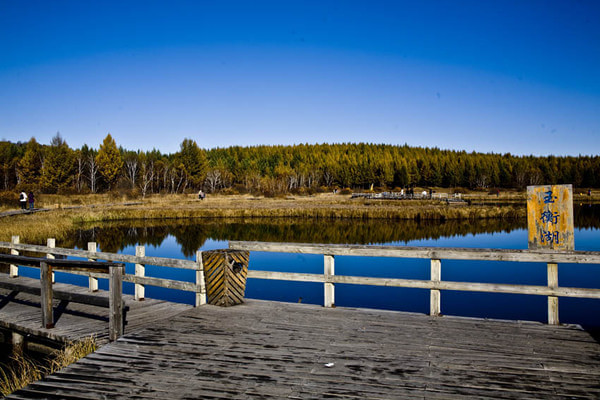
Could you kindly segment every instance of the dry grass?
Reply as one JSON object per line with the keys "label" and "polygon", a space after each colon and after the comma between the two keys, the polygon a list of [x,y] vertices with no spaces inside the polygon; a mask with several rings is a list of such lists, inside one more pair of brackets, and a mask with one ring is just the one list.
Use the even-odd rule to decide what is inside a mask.
{"label": "dry grass", "polygon": [[37,381],[48,375],[52,374],[93,352],[98,348],[94,337],[90,337],[83,340],[69,344],[49,357],[49,362],[45,363],[35,360],[27,356],[20,354],[16,354],[11,358],[11,362],[0,369],[0,393],[5,396],[28,385],[33,382]]}
{"label": "dry grass", "polygon": [[12,357],[10,363],[0,368],[0,393],[5,396],[28,385],[30,383],[41,379],[44,375],[42,371],[42,367],[35,361],[23,355],[17,354]]}
{"label": "dry grass", "polygon": [[182,218],[225,217],[263,217],[342,218],[365,219],[377,218],[386,219],[428,219],[432,220],[449,219],[498,218],[516,218],[525,216],[525,209],[520,206],[485,206],[449,205],[441,201],[391,201],[352,199],[348,196],[332,195],[320,195],[312,197],[256,198],[249,196],[210,196],[204,201],[197,200],[194,196],[171,196],[151,197],[138,206],[115,206],[103,209],[87,209],[77,214],[76,221],[83,222],[130,219]]}
{"label": "dry grass", "polygon": [[[132,220],[214,218],[309,218],[328,219],[337,218],[360,219],[416,220],[472,220],[480,218],[517,218],[526,217],[524,204],[514,204],[504,205],[500,202],[486,205],[449,205],[442,201],[431,200],[423,201],[392,201],[353,199],[348,195],[321,194],[316,196],[303,196],[279,198],[258,198],[247,195],[209,196],[203,201],[197,199],[195,195],[169,195],[151,196],[141,201],[132,203],[126,199],[117,200],[101,195],[93,195],[87,198],[56,196],[51,198],[58,206],[48,212],[0,218],[0,240],[9,242],[12,235],[19,235],[22,242],[43,244],[46,237],[53,237],[59,240],[71,230],[81,223]],[[68,204],[66,200],[73,200],[75,204]]]}

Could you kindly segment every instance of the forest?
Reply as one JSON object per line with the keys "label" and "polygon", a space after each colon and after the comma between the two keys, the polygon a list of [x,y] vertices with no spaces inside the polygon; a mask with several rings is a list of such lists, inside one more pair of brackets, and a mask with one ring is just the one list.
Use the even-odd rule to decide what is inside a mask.
{"label": "forest", "polygon": [[519,156],[508,154],[481,153],[395,145],[362,143],[234,146],[223,148],[203,149],[193,139],[184,139],[180,145],[180,150],[173,154],[163,154],[159,150],[145,151],[123,149],[109,133],[97,149],[86,145],[76,149],[71,149],[58,132],[48,145],[38,143],[33,137],[27,142],[0,141],[1,188],[5,191],[34,190],[44,193],[97,193],[126,190],[141,196],[160,193],[183,193],[201,190],[211,193],[255,193],[269,196],[288,193],[309,194],[334,188],[394,190],[415,186],[422,187],[479,189],[504,188],[524,189],[527,185],[569,183],[578,188],[600,188],[600,156]]}

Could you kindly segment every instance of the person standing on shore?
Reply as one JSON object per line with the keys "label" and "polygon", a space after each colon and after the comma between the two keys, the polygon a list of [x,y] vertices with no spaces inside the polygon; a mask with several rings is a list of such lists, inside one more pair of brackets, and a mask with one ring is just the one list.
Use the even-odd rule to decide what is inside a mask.
{"label": "person standing on shore", "polygon": [[21,209],[24,210],[26,209],[27,197],[26,193],[23,190],[20,194],[19,202],[20,200]]}
{"label": "person standing on shore", "polygon": [[34,195],[32,191],[30,191],[28,195],[29,209],[31,211],[33,211],[34,207]]}

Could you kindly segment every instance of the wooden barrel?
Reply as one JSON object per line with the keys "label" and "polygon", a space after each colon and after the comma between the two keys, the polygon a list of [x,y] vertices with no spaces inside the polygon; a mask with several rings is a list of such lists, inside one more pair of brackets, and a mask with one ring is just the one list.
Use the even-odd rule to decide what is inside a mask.
{"label": "wooden barrel", "polygon": [[249,251],[225,250],[211,250],[202,252],[202,257],[206,286],[208,304],[216,305],[225,307],[243,303],[249,260]]}

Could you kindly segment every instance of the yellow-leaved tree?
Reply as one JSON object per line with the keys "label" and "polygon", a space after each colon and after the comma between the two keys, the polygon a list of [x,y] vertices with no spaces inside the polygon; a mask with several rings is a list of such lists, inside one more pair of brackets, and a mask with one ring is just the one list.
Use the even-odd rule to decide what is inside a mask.
{"label": "yellow-leaved tree", "polygon": [[109,133],[103,141],[103,142],[100,146],[98,153],[95,160],[98,167],[98,171],[109,190],[110,190],[120,177],[123,164],[120,153],[113,138]]}

